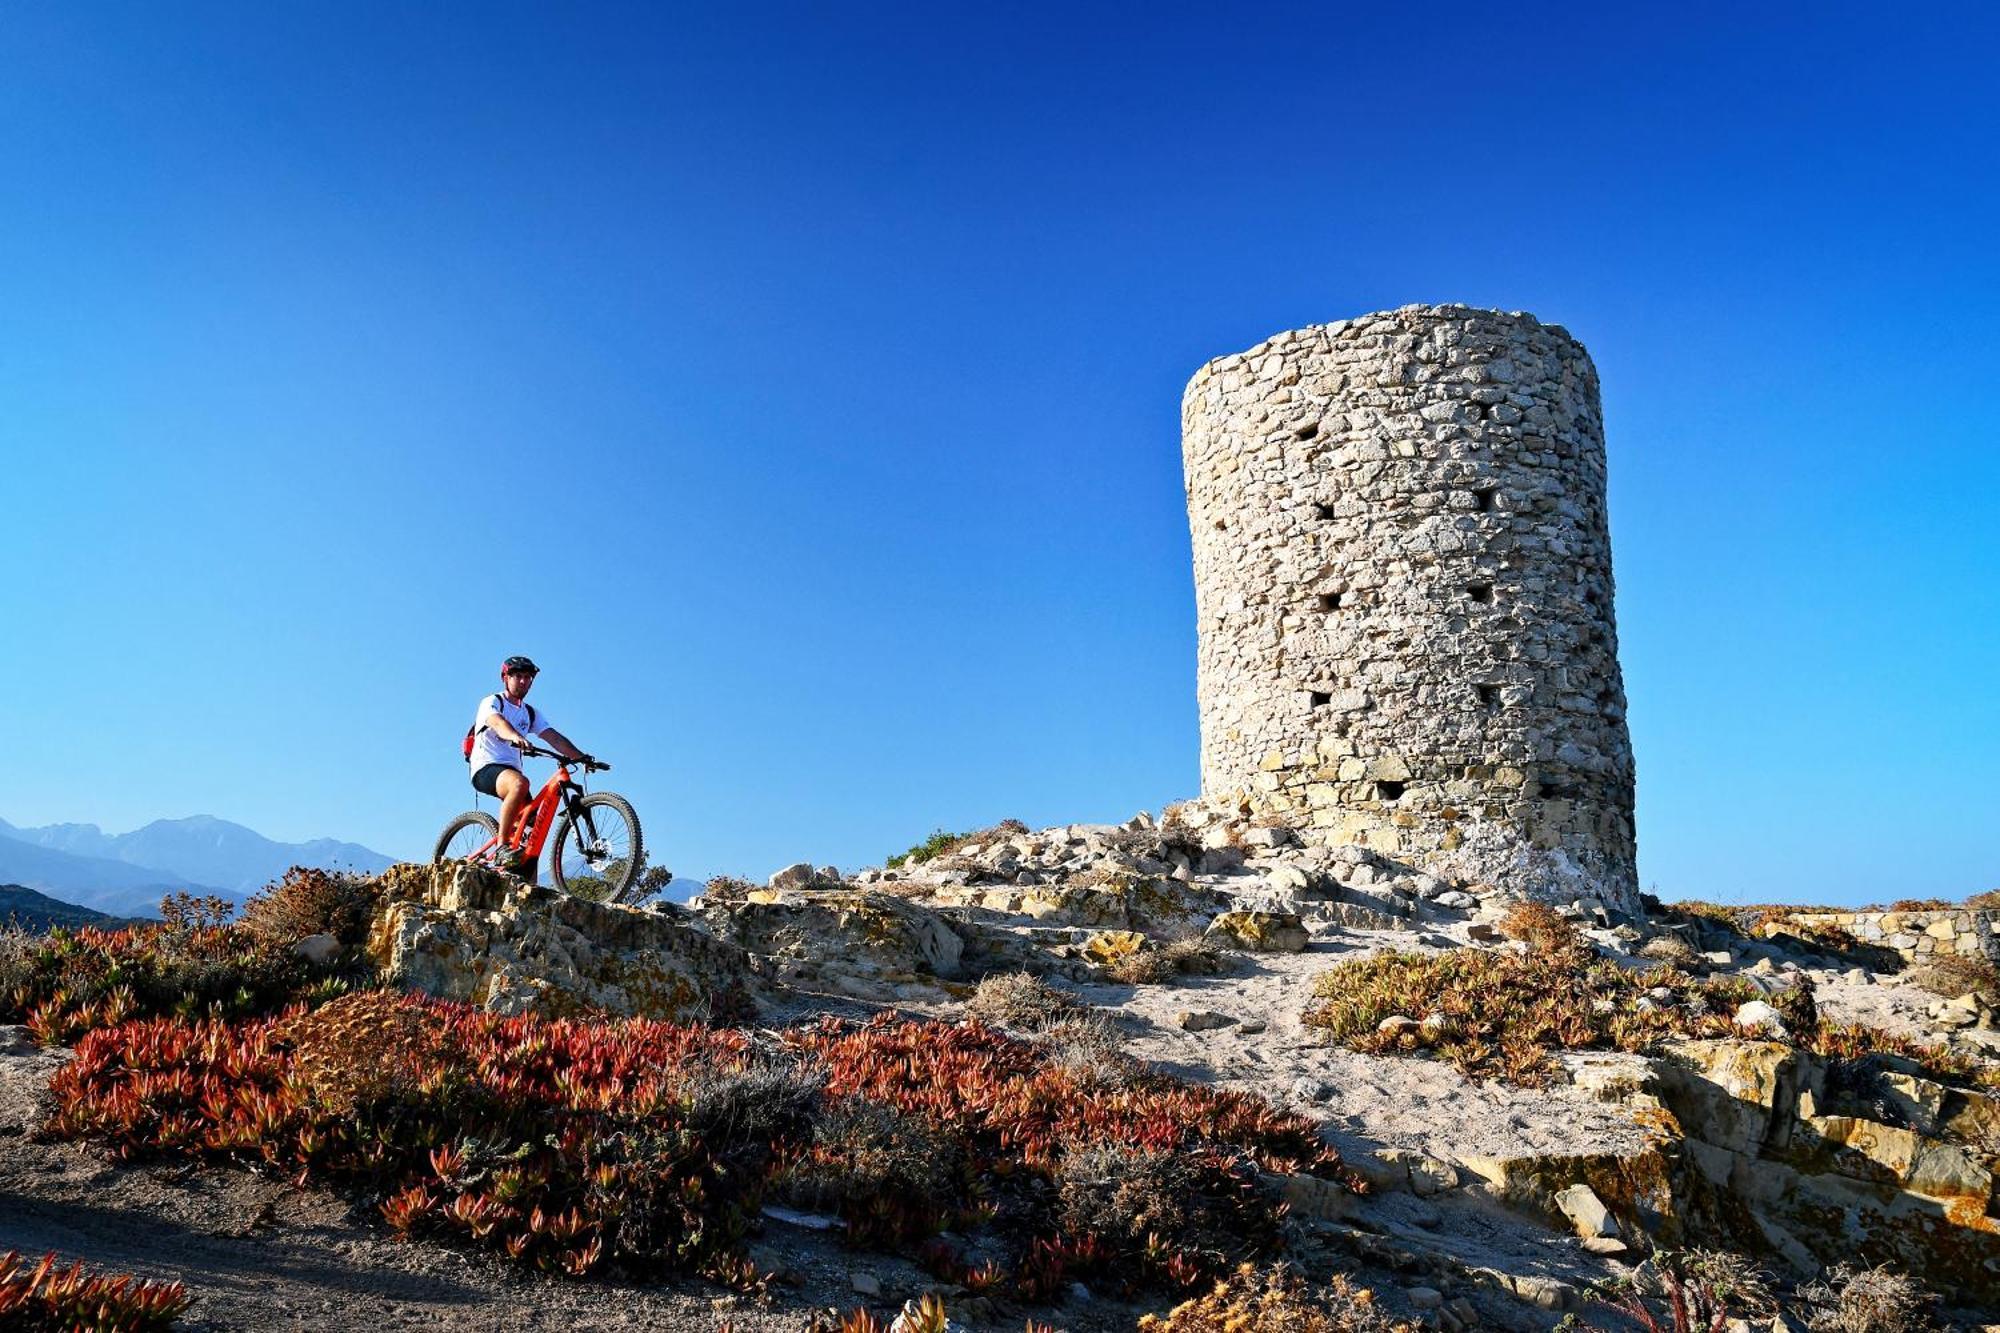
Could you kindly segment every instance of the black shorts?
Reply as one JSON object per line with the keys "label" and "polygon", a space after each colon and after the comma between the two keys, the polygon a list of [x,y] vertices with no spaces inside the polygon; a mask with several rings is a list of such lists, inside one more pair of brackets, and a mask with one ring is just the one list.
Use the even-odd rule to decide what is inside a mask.
{"label": "black shorts", "polygon": [[474,788],[482,793],[498,797],[497,783],[499,775],[506,771],[521,772],[512,766],[501,763],[491,763],[484,766],[472,775],[471,782]]}

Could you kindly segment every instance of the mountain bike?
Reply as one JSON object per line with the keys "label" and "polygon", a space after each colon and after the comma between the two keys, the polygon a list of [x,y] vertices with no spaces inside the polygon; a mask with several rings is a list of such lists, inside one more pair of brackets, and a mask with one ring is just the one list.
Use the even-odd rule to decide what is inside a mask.
{"label": "mountain bike", "polygon": [[[587,758],[570,762],[549,751],[530,745],[521,747],[524,756],[558,759],[559,766],[526,808],[510,846],[522,853],[529,881],[534,882],[543,846],[553,837],[550,871],[554,886],[568,893],[604,902],[623,902],[635,898],[644,859],[642,835],[634,808],[621,796],[604,792],[588,793],[570,774],[571,764],[589,772],[609,767]],[[491,866],[501,848],[496,817],[474,809],[458,815],[446,825],[434,848],[433,863],[464,861]]]}

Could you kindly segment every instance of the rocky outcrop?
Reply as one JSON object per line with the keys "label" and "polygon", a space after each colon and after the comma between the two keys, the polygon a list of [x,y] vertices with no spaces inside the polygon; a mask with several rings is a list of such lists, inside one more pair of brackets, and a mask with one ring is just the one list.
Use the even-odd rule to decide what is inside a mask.
{"label": "rocky outcrop", "polygon": [[967,940],[940,913],[892,893],[864,890],[784,891],[763,890],[735,900],[705,896],[699,912],[718,939],[770,960],[776,980],[788,985],[878,1000],[939,998],[938,982],[959,977]]}
{"label": "rocky outcrop", "polygon": [[1689,1162],[1732,1240],[1777,1251],[1802,1269],[1863,1254],[1892,1262],[1939,1290],[1966,1300],[1989,1299],[2000,1287],[2000,1201],[1993,1190],[2000,1161],[2000,1103],[1983,1091],[1938,1083],[1898,1057],[1882,1055],[1836,1070],[1826,1060],[1782,1043],[1725,1040],[1682,1043],[1661,1062],[1661,1098],[1686,1137]]}
{"label": "rocky outcrop", "polygon": [[679,1021],[733,1017],[745,1011],[754,965],[741,948],[713,938],[680,909],[654,911],[597,903],[472,866],[403,864],[391,868],[376,879],[364,950],[383,983],[504,1013],[564,1014],[595,1011]]}

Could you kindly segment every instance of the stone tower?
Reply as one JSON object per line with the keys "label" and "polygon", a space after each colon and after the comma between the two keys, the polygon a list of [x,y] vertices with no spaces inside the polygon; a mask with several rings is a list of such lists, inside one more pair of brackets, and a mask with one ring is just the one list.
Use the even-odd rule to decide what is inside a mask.
{"label": "stone tower", "polygon": [[1453,877],[1541,895],[1593,896],[1621,912],[1637,909],[1633,769],[1616,643],[1598,379],[1586,351],[1564,330],[1525,315],[1452,306],[1413,306],[1281,335],[1197,371],[1183,397],[1183,446],[1196,582],[1203,795],[1306,829],[1318,841],[1354,843]]}

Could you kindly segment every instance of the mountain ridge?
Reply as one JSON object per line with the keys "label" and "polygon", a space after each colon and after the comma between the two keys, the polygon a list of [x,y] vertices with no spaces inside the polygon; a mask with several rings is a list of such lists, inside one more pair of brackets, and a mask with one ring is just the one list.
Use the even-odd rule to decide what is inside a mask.
{"label": "mountain ridge", "polygon": [[301,843],[281,843],[240,824],[211,815],[156,820],[127,833],[109,834],[96,824],[69,822],[22,828],[0,818],[0,879],[115,915],[151,915],[163,894],[181,891],[242,899],[280,876],[294,864],[377,874],[394,860],[357,843],[322,837]]}

